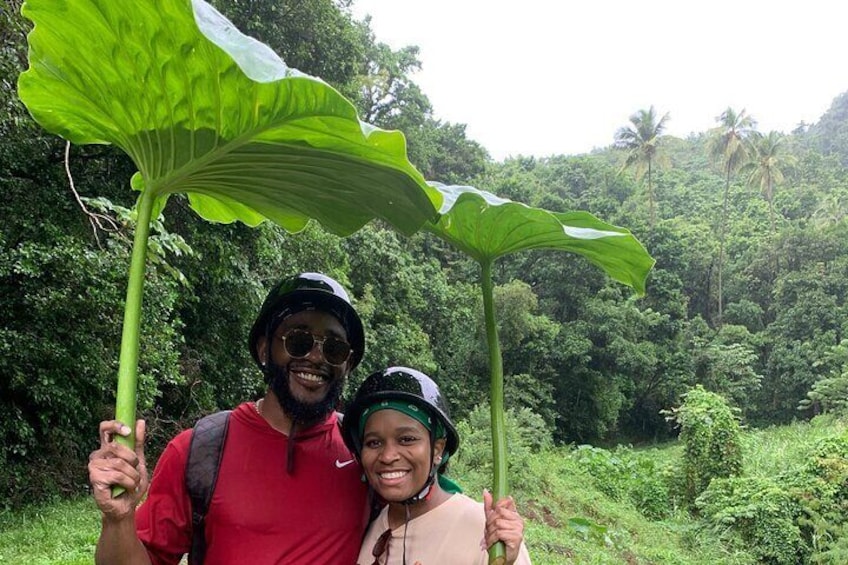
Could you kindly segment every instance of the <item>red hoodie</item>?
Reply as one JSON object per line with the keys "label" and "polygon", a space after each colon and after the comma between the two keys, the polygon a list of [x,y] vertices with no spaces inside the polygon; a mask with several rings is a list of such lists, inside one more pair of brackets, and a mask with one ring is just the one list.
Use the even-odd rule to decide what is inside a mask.
{"label": "red hoodie", "polygon": [[[362,470],[344,444],[335,413],[317,426],[295,432],[293,474],[286,473],[288,437],[271,428],[258,414],[253,403],[243,403],[232,413],[217,483],[206,519],[207,551],[205,565],[229,565],[242,563],[254,565],[284,564],[288,565],[355,564],[367,520],[366,487],[360,479]],[[155,469],[147,498],[139,507],[136,514],[138,536],[145,545],[154,565],[176,565],[191,546],[191,510],[184,477],[192,430],[186,430],[171,441],[162,454]]]}

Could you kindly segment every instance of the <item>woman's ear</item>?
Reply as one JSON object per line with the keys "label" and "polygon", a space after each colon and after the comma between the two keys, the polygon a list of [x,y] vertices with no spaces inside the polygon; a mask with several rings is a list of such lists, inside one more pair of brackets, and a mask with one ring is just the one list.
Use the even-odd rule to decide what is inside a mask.
{"label": "woman's ear", "polygon": [[435,441],[434,446],[434,450],[433,454],[435,463],[441,463],[441,462],[446,444],[446,438],[440,438]]}

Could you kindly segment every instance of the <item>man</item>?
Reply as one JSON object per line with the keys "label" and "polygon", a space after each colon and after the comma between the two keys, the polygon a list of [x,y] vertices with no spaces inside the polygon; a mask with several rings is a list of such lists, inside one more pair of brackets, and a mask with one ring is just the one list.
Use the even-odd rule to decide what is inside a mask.
{"label": "man", "polygon": [[[318,273],[304,273],[280,282],[267,296],[249,335],[250,352],[262,371],[269,386],[261,400],[242,404],[230,414],[218,476],[205,520],[205,564],[320,564],[355,563],[367,519],[366,487],[361,480],[361,468],[344,445],[335,411],[345,379],[361,360],[364,350],[363,326],[344,289],[334,280]],[[129,435],[129,428],[116,420],[100,424],[101,446],[90,456],[89,475],[94,497],[102,513],[102,529],[95,556],[97,564],[177,564],[192,546],[192,507],[186,484],[186,466],[193,430],[184,431],[171,441],[162,454],[149,485],[143,449],[144,421],[137,421],[135,452],[111,440],[118,434]],[[112,499],[111,485],[122,485],[128,492]]]}

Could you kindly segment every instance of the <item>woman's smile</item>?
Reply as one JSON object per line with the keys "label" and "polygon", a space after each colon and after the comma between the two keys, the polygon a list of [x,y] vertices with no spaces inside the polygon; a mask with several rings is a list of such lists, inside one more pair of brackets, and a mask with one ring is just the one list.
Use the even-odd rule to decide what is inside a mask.
{"label": "woman's smile", "polygon": [[362,463],[369,480],[381,497],[390,502],[400,502],[415,495],[424,487],[428,480],[433,459],[431,448],[429,431],[418,421],[396,410],[384,409],[373,413],[367,420],[364,431],[362,454]]}

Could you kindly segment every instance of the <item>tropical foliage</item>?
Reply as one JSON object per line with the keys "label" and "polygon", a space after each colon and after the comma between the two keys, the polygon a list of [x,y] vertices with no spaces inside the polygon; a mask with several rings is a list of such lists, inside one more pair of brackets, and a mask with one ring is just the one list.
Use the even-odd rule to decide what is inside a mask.
{"label": "tropical foliage", "polygon": [[772,131],[767,134],[755,132],[751,135],[750,142],[749,160],[740,169],[740,173],[746,177],[749,185],[760,190],[761,194],[768,204],[770,228],[770,234],[775,234],[774,190],[785,182],[784,170],[796,163],[794,156],[786,155],[783,151],[783,136],[777,132]]}
{"label": "tropical foliage", "polygon": [[[525,438],[510,430],[509,417],[546,433],[557,449],[572,451],[571,444],[593,445],[574,452],[578,462],[550,456],[543,486],[532,487],[532,476],[515,475],[516,486],[551,490],[563,473],[574,472],[615,499],[645,510],[638,516],[672,516],[684,507],[684,469],[649,464],[612,445],[675,439],[679,432],[660,412],[681,406],[694,386],[722,396],[749,429],[806,420],[822,413],[844,417],[848,304],[848,95],[839,95],[819,121],[774,139],[776,161],[758,161],[752,144],[728,177],[726,158],[714,162],[712,131],[679,139],[657,132],[652,141],[665,155],[664,167],[651,160],[651,177],[618,174],[633,152],[615,143],[586,155],[514,158],[494,163],[460,124],[441,123],[412,76],[416,51],[381,48],[366,22],[356,22],[343,4],[325,0],[274,3],[221,1],[215,5],[247,32],[274,46],[288,66],[324,79],[364,117],[371,108],[376,125],[403,128],[409,162],[428,179],[476,187],[495,197],[560,216],[582,210],[610,225],[625,226],[657,260],[640,299],[580,255],[541,248],[502,256],[492,268],[493,301],[499,317],[508,436],[530,475],[542,473]],[[488,361],[477,263],[429,232],[403,236],[387,222],[372,221],[345,239],[313,222],[295,236],[273,226],[213,225],[198,220],[186,196],[169,199],[150,241],[154,259],[146,278],[138,406],[151,428],[149,451],[154,459],[164,441],[201,414],[258,395],[262,385],[243,344],[264,290],[282,276],[302,269],[326,271],[347,285],[369,328],[366,357],[349,386],[383,365],[406,364],[423,368],[443,386],[457,420],[472,422],[470,454],[484,443],[485,410],[476,406],[488,393]],[[135,193],[126,189],[139,164],[104,145],[66,147],[34,122],[18,98],[14,85],[25,67],[28,24],[13,1],[0,14],[0,178],[0,293],[0,506],[7,507],[84,490],[83,462],[94,444],[97,421],[111,413]],[[749,468],[750,444],[744,444],[742,475],[700,481],[694,510],[717,529],[731,521],[739,526],[725,541],[728,552],[706,562],[752,562],[747,549],[762,542],[762,557],[845,563],[845,496],[840,442],[831,439],[796,465],[785,452],[768,467],[788,472],[770,483]],[[588,497],[579,516],[557,514],[557,526],[537,526],[538,546],[565,547],[554,531],[574,532],[577,547],[627,547],[627,532],[592,513]],[[744,140],[768,140],[749,123]],[[782,536],[801,541],[791,547],[777,543]]]}

